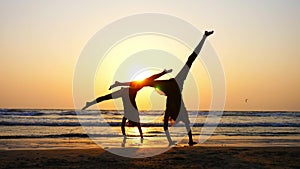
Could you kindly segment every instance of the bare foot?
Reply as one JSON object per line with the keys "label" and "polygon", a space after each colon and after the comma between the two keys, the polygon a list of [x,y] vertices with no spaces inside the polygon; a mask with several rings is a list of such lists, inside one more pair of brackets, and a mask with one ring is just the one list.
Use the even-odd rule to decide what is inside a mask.
{"label": "bare foot", "polygon": [[81,109],[84,110],[90,106],[92,104],[90,102],[86,102],[86,105]]}
{"label": "bare foot", "polygon": [[214,31],[205,31],[205,35],[208,36],[214,33]]}
{"label": "bare foot", "polygon": [[176,141],[172,141],[171,143],[170,141],[168,146],[171,146],[176,145]]}
{"label": "bare foot", "polygon": [[166,70],[165,68],[164,71],[166,73],[168,73],[172,72],[172,69]]}
{"label": "bare foot", "polygon": [[189,146],[192,146],[198,143],[196,142],[192,142],[194,141],[190,142],[189,143],[188,142]]}

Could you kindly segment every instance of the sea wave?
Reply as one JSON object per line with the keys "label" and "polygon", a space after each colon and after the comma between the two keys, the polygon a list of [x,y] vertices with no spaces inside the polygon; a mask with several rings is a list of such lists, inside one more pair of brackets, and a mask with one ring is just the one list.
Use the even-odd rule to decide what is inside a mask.
{"label": "sea wave", "polygon": [[[69,116],[80,116],[97,115],[101,114],[106,115],[122,115],[124,111],[120,111],[114,110],[113,111],[107,110],[86,110],[82,111],[78,110],[77,111],[73,110],[46,110],[32,109],[34,110],[28,109],[29,110],[23,109],[0,109],[0,116],[3,115],[25,116],[37,116],[48,115]],[[196,115],[201,116],[215,115],[222,116],[263,116],[267,117],[272,116],[285,116],[300,117],[300,112],[280,111],[223,111],[225,112],[217,111],[189,111],[189,114],[192,116]],[[163,115],[164,111],[162,110],[160,111],[140,111],[141,116],[142,115]]]}
{"label": "sea wave", "polygon": [[6,111],[2,111],[1,110],[0,115],[13,116],[39,116],[46,115],[42,112],[36,111],[23,111],[11,112],[7,111],[6,113]]}
{"label": "sea wave", "polygon": [[81,138],[96,137],[116,137],[120,135],[110,134],[90,134],[74,133],[70,133],[68,134],[60,134],[40,135],[17,135],[13,136],[13,135],[4,136],[0,136],[0,139],[16,139],[33,138],[63,138],[70,137],[68,138],[77,137]]}
{"label": "sea wave", "polygon": [[[73,110],[38,110],[32,109],[34,110],[28,109],[29,110],[23,109],[0,109],[0,116],[34,116],[41,116],[45,115],[50,116],[48,115],[59,116],[93,116],[102,114],[103,115],[122,115],[124,111],[120,111],[114,110],[113,111],[107,110],[86,110],[82,111],[78,110],[77,111]],[[248,116],[269,117],[283,116],[294,117],[300,117],[300,112],[280,111],[223,111],[225,112],[217,111],[189,111],[189,115],[194,116],[206,116],[210,115],[225,116]],[[140,111],[140,115],[163,115],[164,111],[162,110],[160,111]]]}
{"label": "sea wave", "polygon": [[[0,122],[0,126],[120,126],[122,122],[105,122],[107,123],[101,122],[86,122],[82,123],[76,122],[64,122],[60,123],[50,122]],[[268,123],[259,122],[255,123],[206,123],[195,123],[191,125],[194,127],[300,127],[300,123]],[[143,127],[163,127],[163,123],[141,123],[142,128]],[[175,127],[183,127],[184,125],[183,123],[179,123],[174,126]]]}
{"label": "sea wave", "polygon": [[[122,135],[120,134],[95,134],[75,133],[68,133],[64,134],[59,134],[39,135],[0,135],[0,139],[21,139],[34,138],[32,139],[39,138],[87,138],[91,137],[89,138],[114,137],[122,137]],[[241,132],[237,133],[208,133],[210,134],[196,133],[192,135],[200,135],[205,136],[203,135],[214,136],[221,136],[219,135],[228,136],[288,136],[292,135],[293,136],[300,135],[300,132]],[[165,137],[165,136],[164,132],[160,132],[156,133],[144,133],[144,137]],[[136,134],[137,135],[131,134],[130,136],[130,134],[126,136],[133,137],[140,137],[140,135]],[[179,135],[185,134],[183,133],[179,133]]]}

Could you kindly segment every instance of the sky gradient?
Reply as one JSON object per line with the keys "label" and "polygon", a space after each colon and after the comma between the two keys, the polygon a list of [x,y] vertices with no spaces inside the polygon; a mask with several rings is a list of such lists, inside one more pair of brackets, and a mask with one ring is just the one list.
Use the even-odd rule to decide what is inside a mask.
{"label": "sky gradient", "polygon": [[[123,17],[146,12],[162,13],[172,15],[187,21],[201,30],[212,29],[216,32],[209,40],[214,47],[220,58],[225,72],[227,95],[225,110],[291,110],[300,111],[300,5],[300,1],[294,0],[251,0],[239,1],[235,0],[229,1],[201,1],[197,0],[176,2],[170,0],[162,1],[88,1],[46,1],[26,0],[22,1],[4,0],[0,2],[0,55],[1,59],[0,66],[1,85],[0,90],[0,108],[74,108],[72,94],[72,78],[77,59],[88,40],[99,30],[108,24]],[[200,110],[207,110],[209,106],[209,99],[201,98],[204,104],[200,106]],[[101,108],[111,109],[109,102]],[[247,97],[248,103],[243,102]],[[184,102],[193,102],[188,99]],[[93,98],[85,98],[90,101]]]}

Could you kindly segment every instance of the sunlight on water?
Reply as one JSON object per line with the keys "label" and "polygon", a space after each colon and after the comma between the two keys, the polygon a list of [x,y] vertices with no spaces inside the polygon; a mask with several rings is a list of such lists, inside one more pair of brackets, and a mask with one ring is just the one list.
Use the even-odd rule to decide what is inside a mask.
{"label": "sunlight on water", "polygon": [[[125,140],[122,134],[120,125],[122,120],[123,112],[111,111],[86,111],[77,115],[74,111],[66,110],[18,110],[2,109],[0,112],[0,149],[24,149],[39,148],[43,149],[64,148],[86,148],[97,147],[97,143],[103,148],[126,147],[165,147],[169,145],[165,135],[162,123],[163,111],[144,111],[140,112],[141,122],[144,139],[141,138],[137,127],[125,127],[127,136]],[[200,146],[237,146],[241,145],[252,146],[300,146],[300,123],[300,112],[224,112],[221,122],[208,140]],[[190,121],[193,122],[192,132],[195,140],[206,135],[200,135],[208,112],[196,112],[189,112]],[[181,145],[187,144],[186,130],[182,122],[169,128],[172,139]],[[209,126],[214,124],[206,124],[209,130]]]}

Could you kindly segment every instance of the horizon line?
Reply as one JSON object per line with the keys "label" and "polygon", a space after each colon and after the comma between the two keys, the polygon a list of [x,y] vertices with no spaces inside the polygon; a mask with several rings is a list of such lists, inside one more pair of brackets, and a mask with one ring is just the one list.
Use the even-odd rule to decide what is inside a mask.
{"label": "horizon line", "polygon": [[[119,110],[115,109],[93,109],[83,110],[79,109],[65,108],[5,108],[1,107],[0,110],[6,109],[9,110],[44,110],[65,110],[82,111],[124,111],[124,109]],[[300,112],[300,110],[250,110],[242,109],[219,110],[214,110],[201,109],[197,110],[186,110],[189,112],[193,111],[208,112],[216,112],[220,111],[227,112],[235,111],[248,112],[250,111],[255,112]],[[155,109],[151,110],[138,110],[139,112],[152,111],[160,111],[164,112],[166,110],[162,110]]]}

